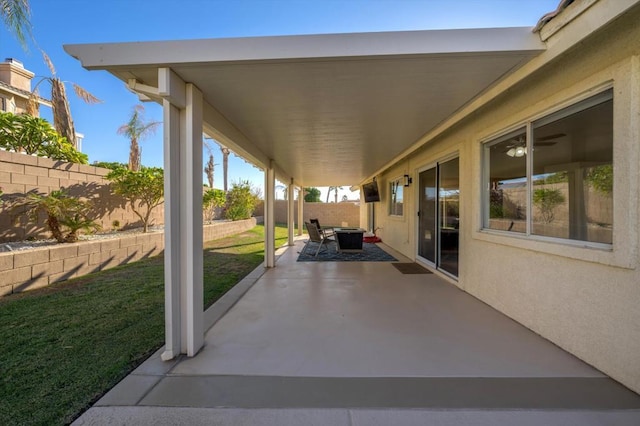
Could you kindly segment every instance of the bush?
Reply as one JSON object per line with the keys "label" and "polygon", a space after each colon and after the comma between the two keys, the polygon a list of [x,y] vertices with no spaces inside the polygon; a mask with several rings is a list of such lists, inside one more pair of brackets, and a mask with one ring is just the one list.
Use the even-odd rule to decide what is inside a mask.
{"label": "bush", "polygon": [[51,158],[51,159],[83,164],[88,164],[88,156],[76,150],[70,142],[65,138],[59,135],[47,121],[43,119],[24,114],[18,115],[0,112],[0,147],[9,150]]}
{"label": "bush", "polygon": [[552,223],[555,217],[555,208],[565,202],[565,198],[562,194],[560,190],[556,189],[542,188],[544,189],[535,189],[533,196],[533,202],[539,209],[544,223]]}
{"label": "bush", "polygon": [[219,189],[206,189],[203,193],[203,210],[205,213],[205,217],[210,220],[214,219],[215,210],[216,208],[224,206],[226,199],[224,191]]}
{"label": "bush", "polygon": [[226,218],[234,221],[239,220],[248,219],[251,217],[258,200],[258,198],[252,189],[249,181],[241,181],[233,184],[227,194],[226,207]]}
{"label": "bush", "polygon": [[30,221],[37,223],[41,214],[46,215],[46,224],[53,237],[60,243],[67,242],[75,242],[79,239],[77,233],[80,229],[95,230],[99,229],[99,225],[89,218],[93,209],[89,202],[70,197],[63,188],[45,195],[34,192],[27,193],[22,200],[17,202],[15,209],[21,208],[25,209],[23,214],[27,216]]}
{"label": "bush", "polygon": [[588,170],[587,176],[587,180],[592,187],[598,191],[603,194],[611,194],[613,189],[613,166],[610,164],[606,165],[598,166],[592,168]]}
{"label": "bush", "polygon": [[312,187],[308,187],[310,188],[304,188],[304,201],[307,202],[321,202],[320,198],[321,192],[318,188]]}
{"label": "bush", "polygon": [[123,196],[129,203],[133,211],[140,219],[143,222],[144,232],[147,232],[151,213],[163,201],[164,187],[163,169],[158,167],[141,167],[139,171],[134,171],[124,168],[118,168],[111,171],[105,178],[112,181],[113,189],[114,193]]}
{"label": "bush", "polygon": [[126,169],[128,168],[127,164],[122,163],[118,162],[111,162],[97,161],[93,161],[92,166],[108,169],[113,170],[122,169]]}

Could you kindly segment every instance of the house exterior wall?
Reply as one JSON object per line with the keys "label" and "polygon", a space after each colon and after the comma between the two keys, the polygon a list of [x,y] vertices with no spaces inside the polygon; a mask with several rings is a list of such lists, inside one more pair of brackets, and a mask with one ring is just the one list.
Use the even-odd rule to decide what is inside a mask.
{"label": "house exterior wall", "polygon": [[3,101],[0,109],[6,112],[10,112],[18,114],[26,112],[28,105],[28,96],[25,92],[31,92],[31,83],[34,73],[25,69],[23,65],[17,60],[9,59],[0,63],[0,81],[14,88],[19,89],[18,93],[14,90],[10,90],[4,86],[0,86],[0,97]]}
{"label": "house exterior wall", "polygon": [[[470,293],[639,393],[640,391],[640,261],[638,256],[640,243],[640,40],[640,7],[636,6],[624,15],[525,78],[472,115],[466,118],[437,138],[429,141],[407,158],[393,165],[378,177],[382,201],[376,204],[376,225],[382,227],[378,233],[387,244],[412,259],[416,258],[418,170],[457,153],[460,160],[460,265],[458,281],[450,279],[451,283]],[[482,230],[482,142],[503,131],[561,108],[600,90],[609,84],[613,84],[614,138],[613,246],[611,250],[585,247],[577,242],[544,241]],[[388,216],[389,181],[405,173],[414,177],[413,185],[405,190],[405,213],[403,217]],[[553,50],[566,39],[571,40],[572,25],[579,26],[598,21],[597,10],[590,10],[547,40]]]}

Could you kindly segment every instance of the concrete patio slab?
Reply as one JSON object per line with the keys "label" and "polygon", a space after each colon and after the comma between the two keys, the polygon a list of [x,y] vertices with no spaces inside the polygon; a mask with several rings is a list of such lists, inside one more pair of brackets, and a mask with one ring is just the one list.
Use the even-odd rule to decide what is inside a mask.
{"label": "concrete patio slab", "polygon": [[601,373],[532,332],[435,275],[403,275],[388,262],[296,262],[297,250],[288,250],[279,261],[278,267],[267,271],[233,308],[206,335],[205,346],[196,357],[183,360],[172,370],[172,374],[197,375],[248,375],[322,377],[604,377]]}
{"label": "concrete patio slab", "polygon": [[[159,359],[160,350],[112,390],[73,424],[83,425],[108,424],[139,425],[199,424],[216,425],[423,425],[484,425],[507,424],[530,425],[640,425],[640,397],[605,375],[435,275],[403,275],[388,262],[295,262],[302,244],[299,240],[294,247],[280,249],[276,269],[258,268],[207,312],[208,329],[205,346],[195,358],[181,357],[166,364]],[[410,261],[392,252],[401,261]]]}
{"label": "concrete patio slab", "polygon": [[534,411],[440,410],[375,410],[299,409],[234,409],[143,407],[97,407],[91,409],[74,424],[81,426],[106,425],[117,425],[138,426],[145,425],[164,426],[187,425],[198,426],[202,425],[211,426],[282,426],[293,425],[316,426],[386,426],[391,425],[414,426],[486,426],[507,425],[530,426],[600,426],[604,425],[627,426],[637,426],[640,412],[636,411],[554,411],[550,412]]}

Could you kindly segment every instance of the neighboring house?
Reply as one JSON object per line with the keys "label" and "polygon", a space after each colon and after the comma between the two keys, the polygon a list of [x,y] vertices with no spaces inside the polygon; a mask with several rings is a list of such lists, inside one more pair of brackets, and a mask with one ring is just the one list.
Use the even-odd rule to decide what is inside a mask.
{"label": "neighboring house", "polygon": [[[0,110],[6,112],[11,112],[17,114],[25,113],[27,110],[28,101],[31,95],[31,82],[35,74],[25,68],[21,62],[12,58],[7,58],[4,62],[0,63]],[[52,107],[48,100],[38,97],[38,104]]]}
{"label": "neighboring house", "polygon": [[[640,0],[581,0],[561,2],[558,13],[544,19],[535,31],[519,28],[355,34],[65,46],[87,69],[106,69],[141,94],[165,105],[165,173],[172,177],[166,206],[174,218],[166,233],[172,252],[167,258],[167,344],[165,360],[184,352],[194,356],[202,343],[201,278],[199,223],[189,220],[197,215],[201,174],[202,130],[265,170],[266,267],[275,266],[272,233],[275,179],[301,187],[377,183],[380,202],[361,204],[361,221],[393,248],[616,379],[640,393]],[[179,239],[186,232],[191,240]]]}

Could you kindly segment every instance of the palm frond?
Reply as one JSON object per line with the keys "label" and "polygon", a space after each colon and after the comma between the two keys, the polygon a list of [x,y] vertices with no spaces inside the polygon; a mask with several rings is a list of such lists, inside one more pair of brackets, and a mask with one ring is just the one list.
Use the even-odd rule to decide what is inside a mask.
{"label": "palm frond", "polygon": [[74,148],[77,148],[77,143],[75,135],[75,131],[63,82],[57,78],[51,79],[52,89],[52,93],[51,100],[53,109],[54,125],[59,134],[67,138]]}
{"label": "palm frond", "polygon": [[39,115],[39,103],[38,101],[39,97],[38,90],[36,89],[30,93],[27,103],[26,112],[29,115],[36,117]]}
{"label": "palm frond", "polygon": [[28,0],[0,0],[0,15],[6,26],[15,36],[20,43],[24,50],[27,50],[27,37],[32,39],[32,27],[30,22],[31,12]]}
{"label": "palm frond", "polygon": [[80,86],[74,83],[72,83],[73,88],[76,95],[85,102],[89,104],[103,103],[102,102],[102,101]]}
{"label": "palm frond", "polygon": [[42,51],[41,49],[41,53],[43,57],[43,59],[45,63],[49,69],[53,77],[54,76],[55,78],[56,72],[55,68],[53,64],[53,63],[50,58],[43,49]]}

